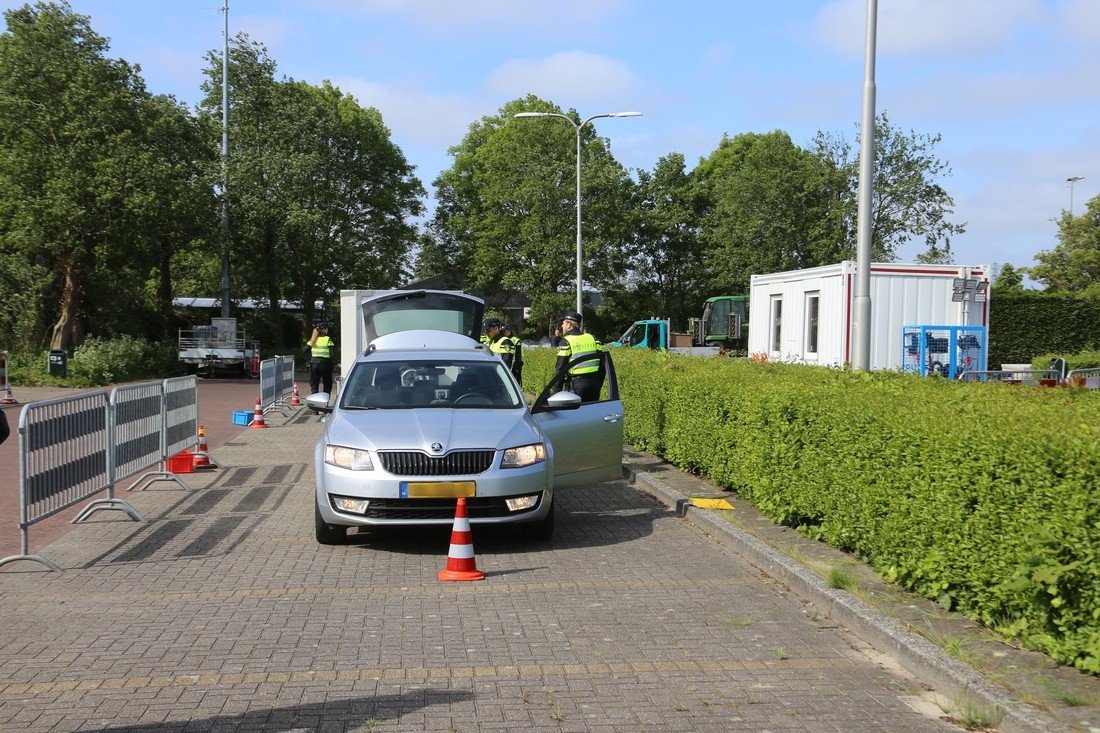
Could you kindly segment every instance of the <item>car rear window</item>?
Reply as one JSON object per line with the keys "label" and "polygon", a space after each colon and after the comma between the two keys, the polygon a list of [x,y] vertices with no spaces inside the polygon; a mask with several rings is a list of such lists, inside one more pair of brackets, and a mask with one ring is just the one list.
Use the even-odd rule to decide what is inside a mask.
{"label": "car rear window", "polygon": [[352,369],[339,404],[345,409],[478,408],[514,409],[523,405],[522,399],[502,362],[419,360],[361,361]]}

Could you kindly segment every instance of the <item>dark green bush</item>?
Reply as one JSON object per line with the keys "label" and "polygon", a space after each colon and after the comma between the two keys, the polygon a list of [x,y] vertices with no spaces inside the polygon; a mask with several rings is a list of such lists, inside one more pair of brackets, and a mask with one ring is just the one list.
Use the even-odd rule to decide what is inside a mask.
{"label": "dark green bush", "polygon": [[108,341],[91,336],[68,358],[67,378],[52,377],[48,373],[48,352],[44,350],[35,352],[23,352],[9,356],[9,379],[13,384],[27,386],[50,385],[76,387],[94,387],[148,379],[158,379],[172,374],[179,369],[176,344],[168,342],[153,343],[142,339],[123,336]]}
{"label": "dark green bush", "polygon": [[[626,440],[636,447],[658,453],[684,470],[699,470],[716,483],[734,489],[771,518],[869,560],[888,578],[1082,670],[1100,674],[1100,530],[1100,392],[1015,387],[996,383],[964,383],[891,372],[859,373],[815,367],[618,350],[614,354],[626,416]],[[533,352],[524,373],[535,380],[551,356]]]}
{"label": "dark green bush", "polygon": [[1049,353],[1062,355],[1100,349],[1100,298],[1093,298],[1033,291],[1004,291],[995,289],[990,302],[989,347],[988,362],[990,369],[999,369],[1003,363],[1032,363],[1038,355]]}
{"label": "dark green bush", "polygon": [[1085,351],[1073,354],[1046,354],[1036,357],[1031,363],[1032,369],[1048,369],[1052,359],[1059,357],[1066,359],[1067,369],[1071,370],[1076,369],[1089,369],[1100,368],[1100,350],[1094,350],[1092,351]]}

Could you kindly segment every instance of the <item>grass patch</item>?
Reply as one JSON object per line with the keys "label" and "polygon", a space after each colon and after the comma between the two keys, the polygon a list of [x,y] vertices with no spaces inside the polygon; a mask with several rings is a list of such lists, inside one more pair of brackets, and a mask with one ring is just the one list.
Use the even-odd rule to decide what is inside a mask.
{"label": "grass patch", "polygon": [[826,580],[828,587],[835,589],[839,589],[851,592],[858,587],[858,581],[854,573],[847,569],[842,567],[831,567],[827,573]]}
{"label": "grass patch", "polygon": [[952,720],[968,730],[988,730],[997,729],[1004,717],[1004,712],[997,707],[990,708],[965,696],[957,699],[948,704],[938,703],[940,707]]}

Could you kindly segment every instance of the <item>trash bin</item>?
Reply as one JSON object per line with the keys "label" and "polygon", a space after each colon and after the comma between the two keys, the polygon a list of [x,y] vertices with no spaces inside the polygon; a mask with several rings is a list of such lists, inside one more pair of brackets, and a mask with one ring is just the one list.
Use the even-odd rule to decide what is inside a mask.
{"label": "trash bin", "polygon": [[50,350],[48,354],[48,375],[63,378],[67,377],[67,352],[63,350]]}

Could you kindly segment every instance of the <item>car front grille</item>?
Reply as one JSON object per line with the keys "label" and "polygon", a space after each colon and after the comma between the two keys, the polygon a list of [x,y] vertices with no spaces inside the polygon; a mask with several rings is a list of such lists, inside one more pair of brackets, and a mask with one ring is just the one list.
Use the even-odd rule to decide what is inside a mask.
{"label": "car front grille", "polygon": [[378,455],[383,469],[392,474],[402,476],[441,476],[474,475],[488,470],[492,464],[495,454],[491,449],[477,451],[456,451],[441,457],[433,457],[419,451],[380,451]]}
{"label": "car front grille", "polygon": [[[371,499],[365,516],[370,519],[406,521],[454,521],[455,509],[455,499],[415,499],[411,500],[389,499]],[[517,513],[509,510],[505,504],[505,497],[474,497],[466,500],[468,516],[471,520],[511,516]],[[539,505],[542,499],[540,494]]]}

